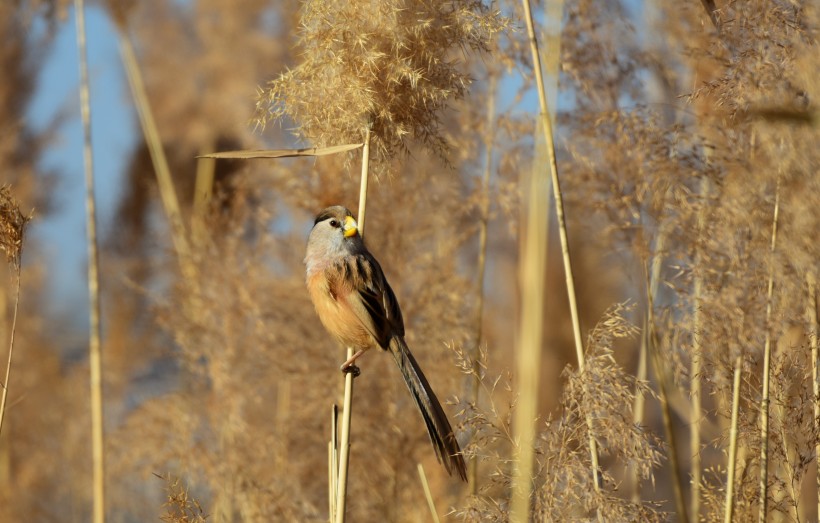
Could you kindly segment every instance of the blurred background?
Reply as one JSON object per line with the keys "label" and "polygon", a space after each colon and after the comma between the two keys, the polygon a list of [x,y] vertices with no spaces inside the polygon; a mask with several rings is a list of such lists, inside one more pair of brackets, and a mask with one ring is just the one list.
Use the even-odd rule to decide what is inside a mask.
{"label": "blurred background", "polygon": [[[507,521],[516,442],[510,423],[519,397],[516,369],[525,276],[522,256],[530,175],[549,168],[522,5],[515,2],[302,2],[295,0],[113,0],[87,3],[86,17],[101,293],[107,520],[138,521],[326,521],[331,405],[341,403],[343,352],[320,327],[305,289],[302,258],[315,213],[331,204],[357,209],[361,153],[272,160],[196,160],[197,155],[228,150],[357,144],[368,121],[374,132],[372,176],[367,211],[367,244],[381,263],[402,307],[411,346],[477,468],[470,485],[461,485],[437,464],[423,425],[389,357],[373,352],[364,357],[356,384],[348,510],[350,521],[430,521],[416,465],[422,463],[442,520]],[[818,126],[818,7],[807,1],[704,2],[571,0],[533,4],[561,179],[588,372],[579,374],[554,211],[540,250],[548,253],[544,278],[532,521],[586,520],[593,512],[580,500],[592,492],[587,429],[599,440],[603,486],[596,503],[606,521],[723,519],[734,375],[743,375],[737,431],[736,521],[757,515],[763,361],[767,344],[773,348],[768,510],[774,521],[817,521],[817,326]],[[20,306],[0,447],[0,521],[88,521],[92,505],[84,168],[74,7],[68,0],[6,0],[0,7],[0,180],[31,219],[23,243]],[[157,155],[164,153],[181,219],[176,232],[169,217],[168,189],[157,182]],[[15,272],[10,265],[1,293],[3,340],[11,335]],[[147,114],[156,124],[155,142],[143,123]]]}

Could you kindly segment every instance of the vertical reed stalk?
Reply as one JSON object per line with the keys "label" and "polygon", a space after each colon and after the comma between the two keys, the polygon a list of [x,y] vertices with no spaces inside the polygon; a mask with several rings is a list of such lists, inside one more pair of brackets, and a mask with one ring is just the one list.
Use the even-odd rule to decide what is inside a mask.
{"label": "vertical reed stalk", "polygon": [[94,183],[94,174],[91,136],[90,101],[84,11],[84,0],[74,0],[77,44],[80,73],[80,100],[84,142],[83,152],[85,171],[87,244],[88,261],[89,319],[90,325],[89,348],[90,383],[90,404],[92,427],[92,475],[93,523],[103,523],[105,519],[104,476],[104,452],[101,345],[98,259]]}
{"label": "vertical reed stalk", "polygon": [[527,218],[522,229],[524,233],[522,258],[520,265],[521,311],[517,360],[517,368],[519,397],[514,414],[514,433],[517,438],[517,451],[512,493],[511,522],[527,522],[529,518],[537,409],[538,385],[543,327],[545,271],[548,231],[549,181],[540,163],[536,161],[524,193],[528,196],[526,207]]}
{"label": "vertical reed stalk", "polygon": [[338,457],[337,453],[338,447],[338,431],[337,427],[338,413],[338,407],[333,403],[331,415],[331,438],[328,449],[329,457],[328,474],[329,476],[328,481],[329,497],[328,495],[329,509],[329,523],[334,523],[336,511],[336,498],[338,474]]}
{"label": "vertical reed stalk", "polygon": [[[658,230],[658,235],[652,260],[648,290],[653,303],[657,295],[667,233],[667,228],[662,224]],[[645,317],[643,333],[640,343],[638,368],[636,375],[639,382],[645,382],[648,377],[647,355],[649,346],[648,336],[646,334],[648,321]],[[635,394],[633,405],[633,424],[642,425],[645,408],[645,395],[639,392]],[[632,486],[632,500],[636,503],[640,501],[640,493],[637,467],[630,465],[629,470],[630,482]]]}
{"label": "vertical reed stalk", "polygon": [[[798,522],[807,518],[799,516],[803,505],[799,502],[799,493],[796,488],[796,479],[801,476],[794,466],[800,458],[791,451],[793,444],[789,431],[789,423],[784,401],[776,401],[776,414],[778,421],[779,435],[784,450],[785,458],[777,463],[777,470],[776,474],[783,478],[787,493],[792,501],[785,504],[788,511],[788,521]],[[779,510],[773,513],[773,517],[784,519],[784,513]],[[776,384],[775,394],[777,398],[777,393],[783,394],[783,389]],[[782,499],[776,502],[781,506]],[[779,494],[784,497],[782,489]]]}
{"label": "vertical reed stalk", "polygon": [[[345,519],[349,456],[350,448],[350,432],[352,408],[353,382],[354,377],[352,372],[347,372],[345,376],[344,403],[342,419],[342,429],[340,441],[340,450],[339,473],[337,487],[336,510],[335,519],[336,523],[344,523]],[[365,215],[367,195],[370,146],[370,128],[368,124],[366,132],[363,150],[358,215],[358,225],[359,233],[363,238],[365,226]],[[351,347],[347,347],[347,360],[353,356],[355,350]]]}
{"label": "vertical reed stalk", "polygon": [[732,523],[733,519],[734,505],[734,494],[737,468],[736,464],[737,454],[738,420],[740,396],[740,388],[742,365],[742,353],[739,353],[735,358],[733,369],[733,382],[731,412],[730,435],[730,441],[726,487],[726,495],[724,507],[724,523]]}
{"label": "vertical reed stalk", "polygon": [[[558,228],[569,303],[572,321],[574,339],[579,372],[583,372],[585,368],[585,359],[571,259],[569,250],[567,228],[563,205],[563,198],[560,186],[551,120],[544,85],[540,57],[529,0],[522,0],[525,13],[525,18],[539,97],[540,117],[542,123],[548,155]],[[588,415],[586,421],[588,428],[588,441],[590,452],[592,478],[595,491],[600,492],[601,486],[600,482],[598,452],[591,419]]]}
{"label": "vertical reed stalk", "polygon": [[[648,378],[647,351],[648,351],[647,328],[646,317],[644,319],[639,351],[639,359],[636,374],[636,378],[641,382],[646,382]],[[646,399],[644,394],[638,393],[634,396],[633,407],[633,425],[642,425],[645,411],[645,407]],[[632,489],[632,503],[639,503],[641,498],[640,487],[638,477],[638,468],[634,465],[630,465],[629,470],[630,482]]]}
{"label": "vertical reed stalk", "polygon": [[[6,407],[11,367],[12,363],[14,346],[15,333],[18,314],[20,295],[21,265],[21,259],[18,257],[15,269],[16,274],[15,293],[15,301],[13,311],[12,321],[10,329],[8,354],[3,382],[0,385],[0,422],[0,435],[2,435],[2,428]],[[0,479],[2,479],[2,474],[0,474]]]}
{"label": "vertical reed stalk", "polygon": [[763,380],[762,387],[760,431],[761,430],[760,485],[759,514],[758,519],[759,523],[765,523],[768,505],[768,469],[769,427],[770,385],[771,350],[771,328],[770,321],[771,317],[774,273],[774,256],[776,245],[780,192],[780,177],[778,176],[776,184],[775,200],[772,224],[770,251],[770,260],[768,280],[765,326],[766,331],[764,345]]}
{"label": "vertical reed stalk", "polygon": [[[484,134],[485,157],[481,189],[480,223],[479,234],[479,248],[477,266],[477,299],[475,325],[475,344],[472,357],[473,365],[473,376],[471,398],[474,405],[478,404],[481,381],[481,352],[484,298],[484,286],[487,246],[487,233],[489,214],[489,183],[491,171],[494,137],[495,107],[495,101],[497,85],[497,76],[496,72],[491,72],[489,78],[486,128]],[[476,496],[478,489],[478,462],[476,456],[471,456],[468,466],[468,475],[470,494]]]}
{"label": "vertical reed stalk", "polygon": [[[820,433],[820,356],[818,334],[818,320],[820,316],[818,309],[817,280],[815,272],[809,272],[807,276],[808,300],[806,313],[809,327],[809,341],[811,349],[813,387],[814,401],[814,427],[816,436]],[[818,495],[817,502],[817,517],[820,518],[820,438],[818,438],[815,447],[816,481],[816,491]]]}
{"label": "vertical reed stalk", "polygon": [[696,274],[694,284],[695,306],[695,313],[693,321],[694,332],[693,339],[693,346],[690,364],[690,404],[691,412],[690,435],[690,460],[691,483],[690,513],[694,521],[698,521],[700,510],[700,485],[702,481],[700,439],[702,416],[701,398],[702,390],[700,377],[702,365],[702,339],[699,331],[703,323],[699,305],[702,294],[702,276]]}
{"label": "vertical reed stalk", "polygon": [[694,521],[699,521],[700,505],[700,485],[702,480],[701,463],[700,439],[702,418],[701,397],[702,390],[700,377],[701,373],[702,361],[703,340],[701,331],[703,327],[702,300],[703,300],[702,243],[704,239],[704,229],[706,221],[706,201],[709,189],[709,180],[705,176],[700,183],[700,192],[702,204],[697,216],[698,243],[695,247],[693,294],[694,296],[692,352],[690,363],[690,398],[691,416],[690,433],[691,485],[690,514]]}
{"label": "vertical reed stalk", "polygon": [[137,60],[131,43],[125,32],[125,28],[120,28],[120,47],[122,58],[134,99],[143,132],[150,154],[157,178],[160,195],[165,213],[169,221],[172,240],[185,277],[193,277],[193,268],[190,264],[190,248],[187,239],[180,209],[171,174],[163,146],[153,115]]}
{"label": "vertical reed stalk", "polygon": [[431,518],[434,523],[440,523],[440,519],[437,513],[430,489],[422,464],[418,462],[417,466],[418,472],[420,479],[431,515]]}
{"label": "vertical reed stalk", "polygon": [[680,467],[677,444],[670,406],[667,385],[666,374],[658,352],[659,346],[655,329],[654,304],[654,298],[649,289],[647,289],[647,329],[647,341],[648,351],[658,383],[662,419],[669,449],[668,456],[670,460],[673,490],[675,498],[676,509],[680,521],[687,522],[688,516],[683,494],[683,490],[680,480]]}
{"label": "vertical reed stalk", "polygon": [[[210,201],[212,197],[215,168],[215,160],[211,158],[204,158],[200,157],[197,161],[196,176],[194,193],[193,214],[191,221],[191,225],[193,240],[195,244],[199,244],[204,240],[207,235],[207,230],[204,223]],[[202,155],[208,152],[212,149],[211,144],[201,148]]]}

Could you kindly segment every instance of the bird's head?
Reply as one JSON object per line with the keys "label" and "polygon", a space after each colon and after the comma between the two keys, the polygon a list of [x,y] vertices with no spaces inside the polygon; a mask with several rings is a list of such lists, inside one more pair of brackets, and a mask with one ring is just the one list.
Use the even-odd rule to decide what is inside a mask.
{"label": "bird's head", "polygon": [[331,263],[340,256],[359,253],[364,249],[362,240],[358,230],[358,225],[350,210],[342,206],[332,206],[321,211],[316,218],[308,240],[307,254],[305,260],[310,271],[311,264]]}

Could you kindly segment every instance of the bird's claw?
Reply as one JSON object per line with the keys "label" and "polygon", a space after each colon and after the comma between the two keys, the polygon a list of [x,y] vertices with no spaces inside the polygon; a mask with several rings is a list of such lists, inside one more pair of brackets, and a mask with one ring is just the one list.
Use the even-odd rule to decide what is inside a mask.
{"label": "bird's claw", "polygon": [[349,364],[349,365],[341,367],[341,372],[345,374],[349,374],[348,373],[352,374],[354,378],[358,377],[361,373],[360,368],[354,364]]}

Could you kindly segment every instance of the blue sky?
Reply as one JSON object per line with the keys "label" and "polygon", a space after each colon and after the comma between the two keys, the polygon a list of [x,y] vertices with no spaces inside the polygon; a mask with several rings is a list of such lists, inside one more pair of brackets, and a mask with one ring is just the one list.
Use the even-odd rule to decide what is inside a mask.
{"label": "blue sky", "polygon": [[[82,130],[79,115],[79,72],[74,15],[71,9],[67,21],[59,25],[56,39],[39,73],[35,92],[27,112],[30,125],[38,130],[45,129],[62,110],[68,114],[57,130],[57,140],[44,151],[40,166],[55,173],[57,181],[52,198],[57,210],[46,217],[35,214],[31,231],[48,264],[49,284],[53,290],[55,313],[70,314],[70,319],[87,321],[86,310],[75,305],[79,299],[84,299],[86,286],[84,175],[82,148]],[[116,33],[103,12],[95,7],[88,7],[86,11],[87,39],[91,96],[92,133],[95,174],[95,188],[98,199],[98,224],[100,237],[107,233],[118,198],[125,163],[135,141],[137,126],[131,107],[120,61]],[[64,304],[61,311],[55,304]]]}

